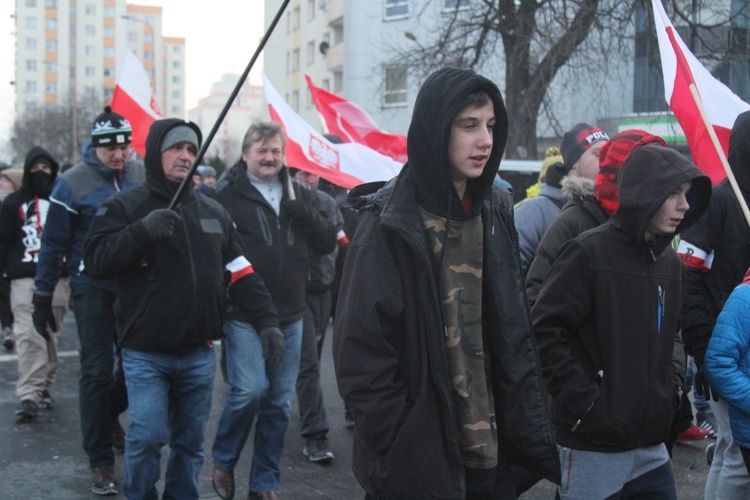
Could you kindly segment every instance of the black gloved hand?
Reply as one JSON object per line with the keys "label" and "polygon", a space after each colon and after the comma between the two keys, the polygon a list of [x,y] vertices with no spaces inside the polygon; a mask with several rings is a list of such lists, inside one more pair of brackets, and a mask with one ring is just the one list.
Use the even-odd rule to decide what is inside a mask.
{"label": "black gloved hand", "polygon": [[282,205],[282,210],[288,214],[292,221],[301,225],[306,225],[312,222],[312,212],[310,208],[303,200],[297,199],[293,200],[289,200]]}
{"label": "black gloved hand", "polygon": [[259,335],[261,342],[263,352],[263,356],[269,366],[276,367],[280,365],[285,351],[285,344],[283,334],[279,328],[275,327],[267,327],[261,331]]}
{"label": "black gloved hand", "polygon": [[710,386],[703,373],[702,367],[697,367],[695,378],[695,382],[696,394],[701,395],[705,397],[707,401],[712,398],[715,402],[719,400],[718,394],[714,391],[712,391]]}
{"label": "black gloved hand", "polygon": [[38,333],[48,341],[51,340],[47,329],[48,325],[53,331],[57,331],[57,325],[52,308],[52,295],[42,295],[34,293],[32,300],[32,303],[34,307],[32,315],[33,324]]}
{"label": "black gloved hand", "polygon": [[176,223],[182,220],[181,216],[174,211],[169,209],[158,209],[153,211],[140,221],[143,225],[152,241],[169,237],[173,234]]}

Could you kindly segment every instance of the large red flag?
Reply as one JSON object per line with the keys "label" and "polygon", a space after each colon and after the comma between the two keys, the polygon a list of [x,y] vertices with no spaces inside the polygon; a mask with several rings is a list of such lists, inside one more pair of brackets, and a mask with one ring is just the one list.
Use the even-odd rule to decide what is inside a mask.
{"label": "large red flag", "polygon": [[314,103],[329,133],[339,136],[345,143],[353,142],[365,145],[403,164],[407,162],[407,141],[404,135],[390,134],[379,129],[376,123],[365,111],[355,104],[341,97],[315,86],[308,74],[305,77]]}
{"label": "large red flag", "polygon": [[691,84],[695,86],[708,119],[718,138],[725,155],[728,151],[729,136],[736,117],[750,107],[721,82],[714,78],[689,50],[671,23],[660,0],[652,0],[656,30],[659,43],[664,81],[666,100],[684,132],[696,165],[710,177],[713,184],[717,184],[726,177],[722,161],[701,115],[699,105],[690,89]]}
{"label": "large red flag", "polygon": [[151,124],[156,120],[162,118],[147,72],[132,51],[128,50],[118,78],[114,92],[111,106],[112,110],[124,116],[131,123],[133,139],[130,146],[141,155],[145,156],[146,139]]}
{"label": "large red flag", "polygon": [[262,73],[264,95],[268,104],[272,120],[280,124],[286,135],[285,157],[288,165],[320,176],[334,184],[349,189],[362,183],[388,180],[398,174],[402,165],[394,160],[358,143],[332,144],[306,122],[283,100],[264,73]]}

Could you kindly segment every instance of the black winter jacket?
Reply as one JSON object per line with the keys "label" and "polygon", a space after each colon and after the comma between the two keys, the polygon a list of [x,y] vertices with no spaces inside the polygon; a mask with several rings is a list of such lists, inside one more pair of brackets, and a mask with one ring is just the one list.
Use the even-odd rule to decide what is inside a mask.
{"label": "black winter jacket", "polygon": [[[8,279],[33,278],[36,272],[43,230],[46,220],[47,212],[50,205],[49,198],[51,187],[58,174],[59,166],[50,153],[40,147],[34,147],[28,153],[25,160],[21,188],[7,196],[0,209],[0,270],[7,275]],[[32,181],[30,169],[34,160],[41,156],[50,162],[52,174],[40,185]]]}
{"label": "black winter jacket", "polygon": [[[553,416],[558,444],[578,449],[597,451],[618,451],[659,444],[666,439],[673,421],[677,388],[684,385],[684,352],[680,336],[684,268],[670,245],[673,234],[659,235],[649,242],[644,238],[649,222],[670,194],[685,182],[693,183],[687,199],[690,205],[676,231],[689,227],[704,213],[710,198],[710,180],[678,152],[659,146],[646,145],[633,150],[622,168],[619,179],[620,206],[608,222],[577,237],[566,245],[552,266],[532,311],[534,326],[548,390],[553,398]],[[675,367],[674,359],[682,360]]]}
{"label": "black winter jacket", "polygon": [[[463,498],[465,494],[465,470],[458,447],[456,413],[452,403],[440,299],[419,207],[454,219],[481,214],[484,235],[482,320],[490,366],[500,453],[509,463],[532,469],[553,481],[560,480],[560,469],[545,400],[543,382],[522,281],[512,201],[508,193],[492,187],[507,136],[507,115],[497,86],[472,72],[447,68],[429,77],[420,91],[408,136],[409,162],[398,176],[374,194],[360,199],[360,220],[344,266],[334,329],[333,353],[339,390],[356,421],[352,469],[363,488],[371,495],[392,498]],[[454,116],[464,108],[469,92],[485,90],[493,100],[496,119],[493,150],[481,176],[466,183],[475,205],[469,216],[465,212],[448,172],[448,138]]]}
{"label": "black winter jacket", "polygon": [[[683,320],[683,337],[688,353],[694,356],[700,368],[716,320],[725,302],[734,288],[742,282],[743,277],[750,266],[750,229],[744,217],[736,196],[728,180],[726,180],[714,188],[710,205],[706,215],[681,236],[679,254],[687,268],[687,281]],[[750,204],[750,112],[745,112],[738,117],[731,131],[728,160],[745,200]]]}
{"label": "black winter jacket", "polygon": [[[230,214],[236,225],[236,229],[247,255],[255,270],[262,278],[271,296],[282,323],[298,320],[303,316],[306,307],[305,288],[310,262],[309,250],[319,254],[328,254],[336,248],[336,229],[333,223],[320,214],[314,193],[305,185],[292,181],[295,196],[313,208],[312,224],[304,228],[294,225],[282,205],[290,199],[286,187],[281,201],[282,207],[279,217],[261,194],[251,183],[246,173],[247,165],[244,160],[239,160],[215,187],[212,195]],[[288,168],[284,166],[278,174],[283,187],[287,185]],[[229,316],[235,318],[234,307]]]}
{"label": "black winter jacket", "polygon": [[[243,313],[258,331],[270,326],[278,326],[278,319],[269,295],[257,273],[247,274],[229,285],[229,271],[225,266],[244,258],[242,246],[229,214],[214,200],[187,189],[176,211],[182,219],[175,227],[173,236],[155,241],[150,239],[142,222],[143,218],[154,210],[168,207],[177,186],[168,181],[161,166],[160,144],[168,130],[187,123],[176,118],[156,121],[150,129],[146,146],[146,184],[114,195],[105,202],[97,213],[84,246],[84,260],[87,271],[99,279],[115,279],[117,286],[117,300],[115,308],[120,346],[137,350],[170,353],[187,352],[209,341],[223,337],[222,325],[227,293],[240,304]],[[196,132],[200,138],[198,127],[190,124]]]}

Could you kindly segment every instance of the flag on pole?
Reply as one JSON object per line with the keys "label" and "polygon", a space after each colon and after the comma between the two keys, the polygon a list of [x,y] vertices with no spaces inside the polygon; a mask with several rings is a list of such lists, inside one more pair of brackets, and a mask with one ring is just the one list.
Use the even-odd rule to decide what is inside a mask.
{"label": "flag on pole", "polygon": [[379,129],[376,123],[365,111],[355,104],[341,97],[315,86],[308,74],[305,77],[314,103],[324,122],[325,127],[329,133],[339,136],[345,143],[354,142],[368,146],[382,154],[390,157],[402,164],[407,162],[407,145],[406,136],[397,134],[390,134]]}
{"label": "flag on pole", "polygon": [[287,165],[316,174],[334,184],[349,189],[362,183],[388,180],[397,175],[403,165],[359,143],[332,144],[297,114],[281,97],[263,72],[262,76],[264,95],[269,107],[271,119],[281,126],[286,136],[285,156]]}
{"label": "flag on pole", "polygon": [[145,156],[146,139],[151,124],[162,116],[156,101],[149,77],[145,69],[132,51],[128,49],[119,75],[112,99],[111,108],[125,117],[131,123],[133,136],[131,147],[141,155]]}
{"label": "flag on pole", "polygon": [[714,186],[727,177],[719,154],[710,137],[709,132],[701,117],[699,106],[690,89],[690,84],[694,85],[710,122],[718,138],[725,155],[728,151],[729,136],[736,117],[750,107],[708,71],[689,50],[671,23],[660,0],[652,0],[653,11],[661,58],[665,90],[665,98],[684,132],[693,157],[694,163],[709,176]]}

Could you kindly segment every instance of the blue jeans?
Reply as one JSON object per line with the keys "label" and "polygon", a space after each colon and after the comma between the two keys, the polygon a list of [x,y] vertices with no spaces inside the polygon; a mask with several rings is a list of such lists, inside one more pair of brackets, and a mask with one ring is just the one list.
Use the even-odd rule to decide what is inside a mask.
{"label": "blue jeans", "polygon": [[116,324],[113,310],[116,294],[99,287],[77,284],[72,286],[73,308],[77,325],[80,345],[80,360],[81,370],[79,384],[79,398],[83,447],[88,456],[91,467],[114,464],[114,456],[112,447],[113,422],[127,407],[127,396],[122,371],[118,369],[113,376],[114,353],[113,346],[116,341]]}
{"label": "blue jeans", "polygon": [[226,337],[223,341],[229,388],[219,422],[212,453],[214,461],[221,469],[234,470],[254,421],[256,425],[254,437],[254,451],[249,482],[249,491],[278,491],[279,477],[279,465],[291,412],[291,398],[294,391],[299,365],[303,321],[300,319],[280,326],[285,338],[285,352],[280,366],[266,369],[260,339],[255,330],[249,323],[238,321],[228,321],[223,325]]}
{"label": "blue jeans", "polygon": [[161,448],[166,444],[170,445],[171,451],[166,470],[164,498],[186,499],[199,497],[199,476],[204,457],[203,446],[205,426],[210,413],[215,366],[214,349],[206,345],[184,355],[174,355],[139,351],[128,349],[122,349],[123,366],[130,403],[130,424],[127,431],[125,452],[126,472],[124,486],[124,493],[128,499],[158,499],[156,484],[160,475]]}

